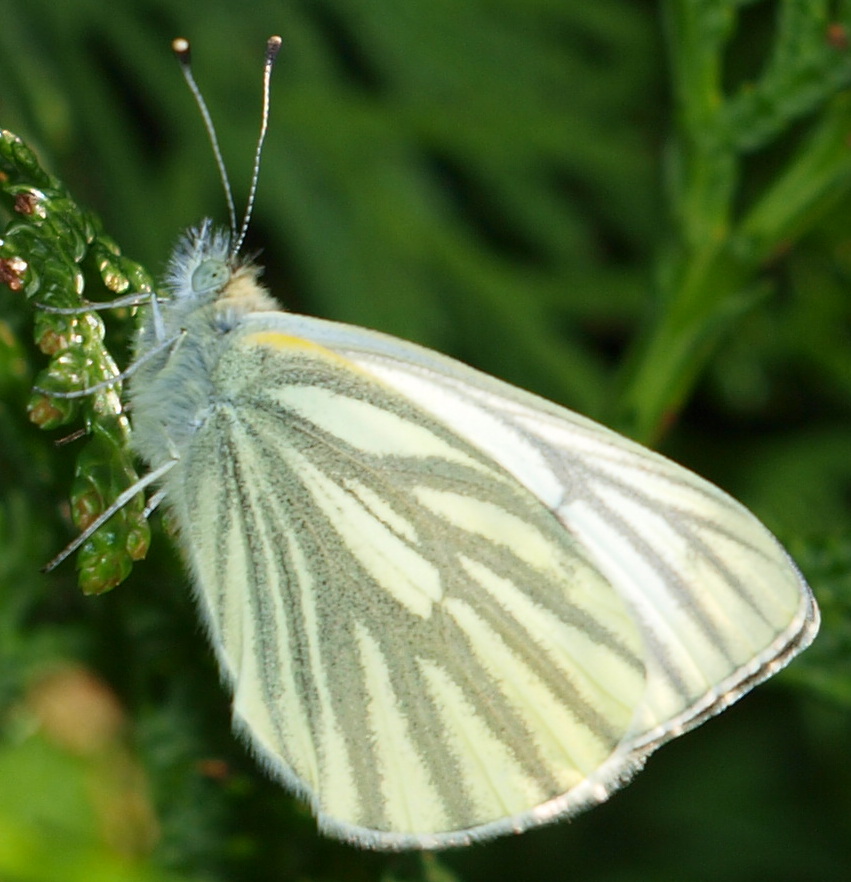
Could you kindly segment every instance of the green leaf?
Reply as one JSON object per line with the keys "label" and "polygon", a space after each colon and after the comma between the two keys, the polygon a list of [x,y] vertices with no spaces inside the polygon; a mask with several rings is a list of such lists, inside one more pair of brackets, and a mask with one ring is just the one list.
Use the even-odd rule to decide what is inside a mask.
{"label": "green leaf", "polygon": [[[3,233],[0,259],[17,268],[15,284],[35,311],[34,340],[50,362],[35,376],[35,389],[28,406],[29,418],[44,430],[81,422],[91,439],[79,448],[76,481],[70,497],[73,524],[82,531],[108,508],[114,499],[138,480],[129,448],[129,426],[120,401],[121,382],[101,386],[120,373],[104,342],[104,323],[98,314],[84,308],[87,285],[150,298],[153,287],[150,278],[140,267],[121,257],[112,241],[101,236],[99,222],[89,213],[79,209],[62,185],[41,169],[34,155],[15,134],[0,131],[0,188],[14,215]],[[122,508],[82,546],[78,556],[79,583],[86,593],[99,593],[115,587],[129,574],[133,561],[145,556],[148,538],[142,493]],[[101,274],[93,279],[86,262],[93,258]],[[72,316],[50,312],[50,308],[77,310]],[[62,397],[90,389],[95,391],[80,398]]]}

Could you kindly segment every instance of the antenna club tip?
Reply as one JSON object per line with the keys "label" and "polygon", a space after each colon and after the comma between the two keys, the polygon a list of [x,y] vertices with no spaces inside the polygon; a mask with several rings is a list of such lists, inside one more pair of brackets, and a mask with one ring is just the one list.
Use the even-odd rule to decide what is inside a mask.
{"label": "antenna club tip", "polygon": [[278,35],[273,35],[268,38],[267,43],[267,53],[272,57],[276,56],[282,45],[282,38]]}
{"label": "antenna club tip", "polygon": [[189,58],[190,50],[190,43],[186,38],[178,37],[173,40],[171,44],[172,51],[177,55],[179,60],[184,61]]}

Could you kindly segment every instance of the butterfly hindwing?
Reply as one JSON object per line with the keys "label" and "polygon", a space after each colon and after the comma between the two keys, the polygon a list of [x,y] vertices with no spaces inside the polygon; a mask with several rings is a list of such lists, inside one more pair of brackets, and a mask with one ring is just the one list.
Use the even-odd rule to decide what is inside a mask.
{"label": "butterfly hindwing", "polygon": [[348,835],[390,846],[438,838],[442,845],[469,828],[529,826],[536,807],[572,790],[605,763],[625,737],[644,689],[643,649],[638,628],[626,605],[551,511],[502,467],[404,396],[329,351],[265,329],[259,336],[244,331],[213,375],[217,401],[168,479],[175,512],[220,662],[235,691],[235,712],[261,754],[284,779],[311,798],[326,825]]}

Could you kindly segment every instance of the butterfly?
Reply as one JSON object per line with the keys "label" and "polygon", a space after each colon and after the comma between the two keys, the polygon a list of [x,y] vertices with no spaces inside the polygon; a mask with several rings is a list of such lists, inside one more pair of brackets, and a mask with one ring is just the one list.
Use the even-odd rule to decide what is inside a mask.
{"label": "butterfly", "polygon": [[[417,345],[369,330],[285,312],[258,281],[259,268],[240,256],[257,179],[256,167],[243,229],[225,230],[206,221],[183,236],[171,258],[164,300],[152,299],[142,313],[129,389],[134,444],[173,519],[222,676],[233,694],[233,721],[268,771],[311,805],[322,831],[362,847],[396,849],[460,845],[567,817],[604,800],[639,769],[653,750],[722,710],[787,663],[814,639],[820,617],[812,594],[787,554],[758,519],[725,493],[682,467],[584,417]],[[188,43],[176,41],[176,50],[205,119],[209,118],[188,66]],[[269,71],[281,40],[272,38],[267,55],[262,141],[268,109]]]}

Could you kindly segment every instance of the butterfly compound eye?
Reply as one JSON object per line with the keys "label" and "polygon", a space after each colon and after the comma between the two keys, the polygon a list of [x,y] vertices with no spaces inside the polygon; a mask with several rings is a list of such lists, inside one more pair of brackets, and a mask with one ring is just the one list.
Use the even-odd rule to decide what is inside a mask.
{"label": "butterfly compound eye", "polygon": [[220,260],[206,259],[193,271],[191,280],[193,292],[199,294],[221,289],[229,279],[231,271],[226,263]]}

